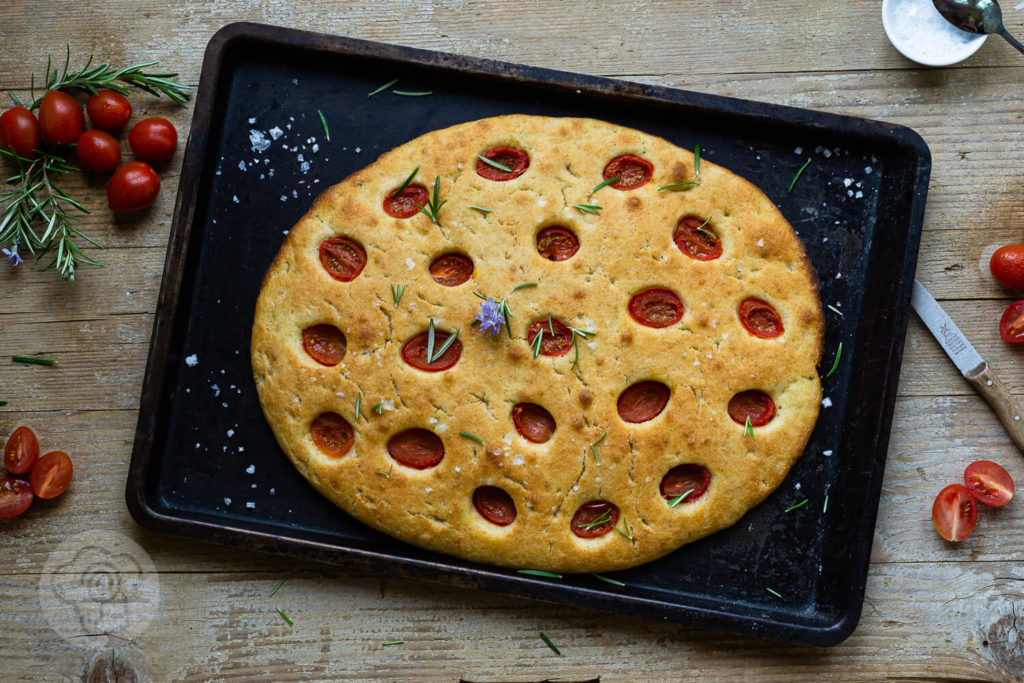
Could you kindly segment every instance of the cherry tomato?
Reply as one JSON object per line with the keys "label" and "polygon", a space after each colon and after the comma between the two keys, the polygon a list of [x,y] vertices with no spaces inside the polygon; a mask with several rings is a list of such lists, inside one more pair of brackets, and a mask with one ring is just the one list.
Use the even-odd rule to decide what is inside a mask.
{"label": "cherry tomato", "polygon": [[978,515],[977,503],[968,488],[960,484],[951,484],[940,491],[933,504],[932,517],[935,527],[941,537],[948,541],[960,541],[967,537],[976,526]]}
{"label": "cherry tomato", "polygon": [[996,463],[983,460],[970,463],[964,473],[964,480],[967,487],[976,500],[982,503],[993,506],[1001,506],[1010,502],[1014,493],[1014,484],[1012,478],[1006,470]]}
{"label": "cherry tomato", "polygon": [[96,127],[110,131],[120,130],[130,119],[132,114],[132,108],[128,99],[123,95],[114,91],[99,91],[90,97],[85,107],[90,119]]}
{"label": "cherry tomato", "polygon": [[88,171],[98,173],[108,173],[117,168],[121,158],[120,148],[115,138],[105,131],[95,129],[86,131],[78,139],[76,150],[81,167]]}
{"label": "cherry tomato", "polygon": [[129,134],[129,145],[139,158],[149,161],[163,161],[168,159],[174,154],[177,144],[177,133],[172,123],[163,118],[155,117],[145,119],[134,125]]}
{"label": "cherry tomato", "polygon": [[19,426],[11,435],[6,443],[4,451],[4,464],[11,474],[22,474],[29,471],[39,456],[39,446],[37,438],[33,431],[25,426]]}
{"label": "cherry tomato", "polygon": [[35,159],[37,155],[34,150],[39,149],[42,143],[39,123],[31,111],[24,107],[13,107],[0,115],[0,147],[13,150],[18,156],[28,159]]}
{"label": "cherry tomato", "polygon": [[128,213],[139,211],[148,207],[154,202],[159,192],[160,184],[158,176],[147,163],[134,160],[123,165],[115,171],[110,180],[107,190],[109,208],[115,212]]}
{"label": "cherry tomato", "polygon": [[1006,341],[1012,343],[1017,343],[1024,342],[1024,300],[1018,300],[1010,305],[1004,312],[1001,318],[999,327],[1002,338]]}
{"label": "cherry tomato", "polygon": [[72,463],[68,455],[62,451],[53,451],[41,457],[32,468],[30,478],[31,487],[36,496],[46,499],[53,498],[61,494],[68,489],[73,475]]}
{"label": "cherry tomato", "polygon": [[85,125],[84,115],[81,106],[75,98],[68,94],[61,91],[51,90],[44,96],[39,108],[39,122],[43,138],[52,143],[59,144],[69,144],[76,141],[83,132]]}
{"label": "cherry tomato", "polygon": [[1006,245],[996,250],[990,260],[990,271],[994,278],[1002,285],[1010,289],[1024,289],[1024,245]]}
{"label": "cherry tomato", "polygon": [[30,484],[23,480],[12,477],[0,478],[0,518],[12,518],[20,515],[26,511],[33,502],[33,493]]}

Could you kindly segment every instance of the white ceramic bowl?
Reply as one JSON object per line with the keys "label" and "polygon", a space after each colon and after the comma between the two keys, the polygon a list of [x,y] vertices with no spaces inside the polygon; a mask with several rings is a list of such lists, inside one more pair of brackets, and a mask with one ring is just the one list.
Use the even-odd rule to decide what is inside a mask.
{"label": "white ceramic bowl", "polygon": [[965,60],[976,52],[986,40],[987,35],[978,35],[960,30],[948,22],[935,8],[931,0],[883,0],[882,7],[883,28],[892,45],[907,58],[924,65],[933,66],[947,66]]}

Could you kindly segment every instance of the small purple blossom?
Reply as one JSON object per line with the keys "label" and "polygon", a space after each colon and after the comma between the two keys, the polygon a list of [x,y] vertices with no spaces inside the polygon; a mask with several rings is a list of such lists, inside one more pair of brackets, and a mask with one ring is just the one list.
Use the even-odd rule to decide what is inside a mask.
{"label": "small purple blossom", "polygon": [[491,336],[499,333],[505,321],[503,314],[503,308],[502,303],[495,301],[493,297],[489,297],[480,303],[481,312],[477,313],[474,319],[480,323],[476,330],[488,336]]}
{"label": "small purple blossom", "polygon": [[0,253],[10,261],[13,268],[21,264],[23,260],[16,251],[12,251],[6,248],[0,248]]}

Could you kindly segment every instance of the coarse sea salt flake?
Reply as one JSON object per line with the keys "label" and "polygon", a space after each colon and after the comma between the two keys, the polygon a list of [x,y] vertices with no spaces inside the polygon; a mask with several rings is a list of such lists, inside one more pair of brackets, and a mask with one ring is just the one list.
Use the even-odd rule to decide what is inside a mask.
{"label": "coarse sea salt flake", "polygon": [[255,469],[254,465],[250,464],[246,469],[246,473],[251,474],[255,473]]}
{"label": "coarse sea salt flake", "polygon": [[268,149],[271,145],[271,141],[267,139],[264,133],[258,130],[252,129],[250,131],[249,138],[252,151],[260,153]]}
{"label": "coarse sea salt flake", "polygon": [[275,126],[268,131],[272,139],[276,141],[279,138],[285,133],[280,127]]}
{"label": "coarse sea salt flake", "polygon": [[226,435],[230,438],[234,436],[235,432],[233,429],[229,429],[226,431]]}
{"label": "coarse sea salt flake", "polygon": [[832,402],[830,398],[831,397],[825,397],[822,401],[822,405],[823,407],[828,408],[832,406]]}
{"label": "coarse sea salt flake", "polygon": [[826,450],[822,453],[826,456],[831,456],[833,453],[833,451],[831,450]]}
{"label": "coarse sea salt flake", "polygon": [[226,505],[230,505],[231,503],[231,498],[227,497],[226,496],[223,500]]}
{"label": "coarse sea salt flake", "polygon": [[237,195],[233,195],[232,200],[233,198],[233,202],[237,204],[241,202],[240,201]]}
{"label": "coarse sea salt flake", "polygon": [[408,256],[405,260],[408,269],[410,270],[414,269],[415,266],[415,262],[410,258]]}
{"label": "coarse sea salt flake", "polygon": [[248,120],[249,125],[250,124],[254,124],[256,122],[256,118],[255,117],[250,117]]}
{"label": "coarse sea salt flake", "polygon": [[521,454],[517,454],[513,456],[512,465],[523,465],[525,462],[525,458]]}
{"label": "coarse sea salt flake", "polygon": [[255,502],[249,501],[247,502],[246,503],[246,508],[249,509],[255,509]]}
{"label": "coarse sea salt flake", "polygon": [[188,367],[195,367],[198,363],[198,359],[196,354],[192,354],[185,358],[185,362]]}

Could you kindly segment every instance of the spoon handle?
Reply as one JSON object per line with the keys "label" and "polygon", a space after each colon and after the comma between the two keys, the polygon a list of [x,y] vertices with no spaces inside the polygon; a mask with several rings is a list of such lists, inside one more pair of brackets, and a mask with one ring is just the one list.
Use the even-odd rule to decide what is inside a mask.
{"label": "spoon handle", "polygon": [[1007,32],[1004,27],[999,33],[1003,38],[1007,40],[1010,44],[1020,52],[1024,53],[1024,44],[1022,44]]}

